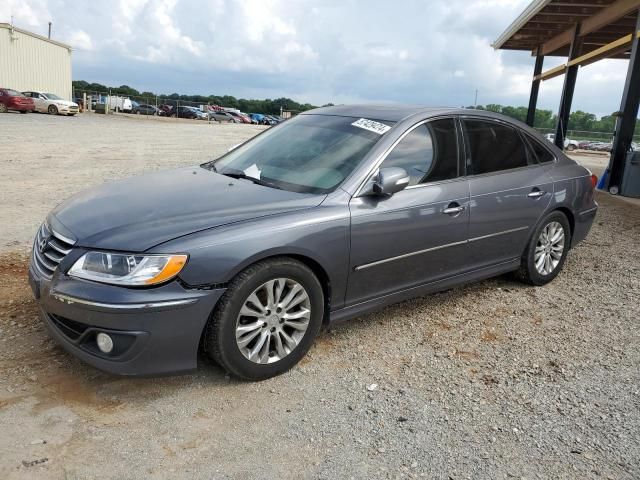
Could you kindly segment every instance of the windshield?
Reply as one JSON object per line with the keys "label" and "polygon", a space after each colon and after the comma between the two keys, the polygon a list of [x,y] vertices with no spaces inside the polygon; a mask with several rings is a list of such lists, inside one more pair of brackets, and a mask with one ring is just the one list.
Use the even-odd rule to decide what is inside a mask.
{"label": "windshield", "polygon": [[[350,117],[319,115],[300,115],[267,131],[215,161],[203,165],[204,168],[211,168],[222,174],[243,172],[245,176],[258,179],[277,188],[303,193],[328,193],[332,191],[347,178],[382,135],[378,132],[352,125],[362,119]],[[372,122],[382,127],[383,132],[392,126],[394,122]]]}
{"label": "windshield", "polygon": [[62,100],[62,98],[54,94],[50,93],[44,93],[45,97],[50,100]]}

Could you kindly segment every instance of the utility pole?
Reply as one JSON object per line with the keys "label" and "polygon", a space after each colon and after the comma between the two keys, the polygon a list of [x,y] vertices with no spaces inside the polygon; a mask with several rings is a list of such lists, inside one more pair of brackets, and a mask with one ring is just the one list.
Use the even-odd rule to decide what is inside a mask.
{"label": "utility pole", "polygon": [[478,103],[478,89],[476,89],[475,92],[474,107],[477,107]]}

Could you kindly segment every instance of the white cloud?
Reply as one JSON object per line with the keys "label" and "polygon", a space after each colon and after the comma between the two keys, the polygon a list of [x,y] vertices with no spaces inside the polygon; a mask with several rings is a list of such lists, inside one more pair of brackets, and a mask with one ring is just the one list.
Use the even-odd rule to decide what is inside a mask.
{"label": "white cloud", "polygon": [[91,38],[89,34],[82,30],[77,30],[64,37],[65,42],[71,45],[76,49],[93,50],[93,43]]}
{"label": "white cloud", "polygon": [[[358,1],[350,0],[103,0],[72,2],[68,0],[0,0],[0,21],[8,21],[13,14],[18,25],[43,33],[49,20],[54,22],[54,37],[75,45],[73,75],[78,79],[114,84],[128,84],[137,88],[167,92],[231,94],[237,96],[271,97],[288,96],[313,103],[363,101],[398,101],[408,103],[451,105],[471,105],[477,88],[480,103],[527,105],[534,60],[527,52],[496,52],[489,46],[526,6],[530,0],[405,0],[400,4],[383,0]],[[580,69],[574,107],[601,113],[617,110],[627,62],[611,61]],[[542,107],[557,109],[562,78],[543,83],[539,102]],[[547,69],[563,60],[550,58],[545,63]]]}

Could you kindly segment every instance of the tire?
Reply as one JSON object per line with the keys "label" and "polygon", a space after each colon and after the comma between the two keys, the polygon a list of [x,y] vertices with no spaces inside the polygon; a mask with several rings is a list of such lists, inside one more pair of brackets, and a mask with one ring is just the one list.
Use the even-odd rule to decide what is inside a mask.
{"label": "tire", "polygon": [[[545,216],[535,229],[523,254],[520,268],[515,272],[516,278],[526,283],[537,286],[542,286],[552,281],[562,269],[571,245],[571,229],[567,218],[561,211],[554,211]],[[551,232],[551,241],[557,235],[552,227],[560,226],[562,230],[563,239],[545,246],[542,235]],[[549,251],[549,264],[544,261],[540,269],[540,264],[536,265],[536,253],[540,253],[542,258],[547,257]]]}
{"label": "tire", "polygon": [[576,146],[572,144],[569,144],[567,147],[567,151],[570,151],[571,152],[576,150]]}
{"label": "tire", "polygon": [[21,110],[20,112],[21,114],[25,114],[29,112],[28,110]]}
{"label": "tire", "polygon": [[5,104],[1,103],[0,104],[0,113],[7,113],[8,111],[8,110]]}
{"label": "tire", "polygon": [[[312,271],[301,262],[285,257],[260,262],[247,268],[235,277],[218,303],[205,329],[203,340],[204,351],[219,365],[235,377],[248,380],[259,381],[284,373],[300,361],[310,348],[321,326],[324,313],[324,298],[322,286]],[[241,310],[258,313],[257,303],[251,303],[250,297],[255,295],[266,309],[266,314],[241,316]],[[293,307],[283,312],[279,307],[276,312],[267,310],[269,306],[281,305],[296,288],[289,302]],[[269,303],[266,296],[267,286],[273,281],[274,298],[280,293],[280,301]],[[303,312],[308,309],[307,318],[284,320],[278,316]],[[302,325],[306,323],[306,330],[300,332],[300,327],[293,329],[288,323]],[[253,360],[249,359],[249,350],[256,350]],[[245,333],[238,334],[237,327],[245,327]],[[303,302],[297,303],[304,293],[308,294]],[[239,341],[236,335],[244,335]],[[292,348],[289,342],[297,342]],[[246,346],[240,346],[239,342],[245,342]],[[304,290],[297,290],[296,284]],[[282,358],[277,358],[282,351]],[[299,308],[298,312],[290,313]]]}
{"label": "tire", "polygon": [[57,115],[58,114],[58,110],[56,106],[54,105],[50,105],[47,110],[49,114],[53,115]]}

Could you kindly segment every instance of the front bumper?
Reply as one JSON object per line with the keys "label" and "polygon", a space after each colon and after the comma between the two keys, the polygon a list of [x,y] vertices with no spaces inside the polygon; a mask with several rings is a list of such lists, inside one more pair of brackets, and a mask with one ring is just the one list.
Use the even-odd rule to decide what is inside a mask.
{"label": "front bumper", "polygon": [[67,106],[57,105],[58,111],[61,114],[74,115],[78,113],[79,111],[79,107],[71,106]]}
{"label": "front bumper", "polygon": [[[116,374],[137,376],[179,373],[194,370],[197,366],[197,356],[201,334],[212,311],[225,289],[185,289],[176,280],[160,287],[149,289],[131,289],[95,283],[66,276],[56,271],[51,279],[42,276],[34,266],[29,266],[29,282],[40,307],[41,316],[51,336],[67,351],[96,368]],[[114,351],[105,355],[97,347],[95,339],[98,332],[108,333],[114,340]]]}

